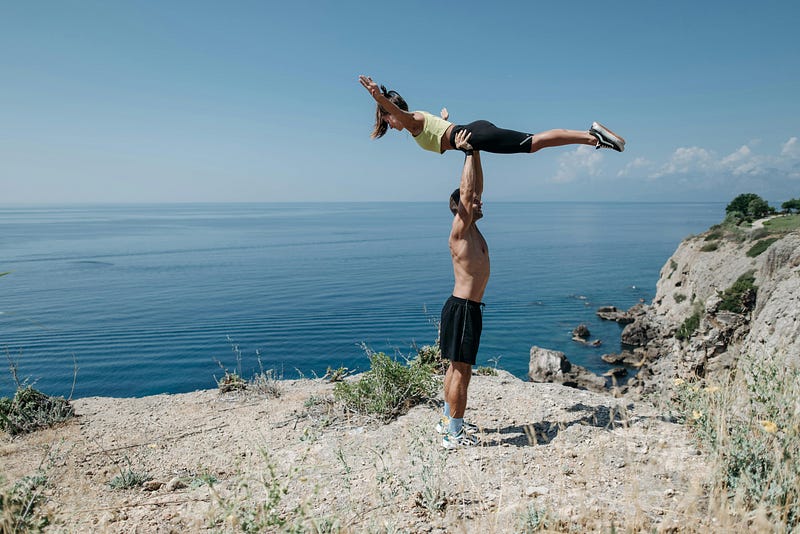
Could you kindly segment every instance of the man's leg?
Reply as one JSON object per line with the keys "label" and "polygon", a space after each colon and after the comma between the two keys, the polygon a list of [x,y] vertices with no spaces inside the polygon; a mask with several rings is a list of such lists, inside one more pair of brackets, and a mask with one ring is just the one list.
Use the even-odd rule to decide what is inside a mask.
{"label": "man's leg", "polygon": [[[460,427],[459,423],[463,423],[463,419],[467,404],[468,387],[470,382],[472,371],[472,366],[466,363],[451,361],[445,376],[445,401],[450,405],[451,427],[451,432],[456,433],[461,430]],[[459,426],[457,429],[452,428],[455,420],[455,426]]]}

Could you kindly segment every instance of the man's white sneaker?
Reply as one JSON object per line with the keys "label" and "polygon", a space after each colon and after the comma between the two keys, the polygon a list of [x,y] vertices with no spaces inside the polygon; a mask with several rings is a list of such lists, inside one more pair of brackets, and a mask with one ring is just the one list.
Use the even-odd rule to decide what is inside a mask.
{"label": "man's white sneaker", "polygon": [[623,153],[625,146],[625,140],[607,128],[597,122],[593,122],[588,132],[597,139],[596,148],[610,148]]}
{"label": "man's white sneaker", "polygon": [[[435,428],[437,433],[442,434],[446,434],[449,430],[449,422],[447,418],[443,417],[437,423]],[[479,428],[475,425],[471,423],[464,421],[462,428],[467,434],[476,434],[479,432]]]}
{"label": "man's white sneaker", "polygon": [[445,434],[442,440],[442,447],[446,449],[456,449],[464,447],[469,447],[478,445],[479,441],[476,435],[467,434],[463,430],[456,435],[450,434]]}

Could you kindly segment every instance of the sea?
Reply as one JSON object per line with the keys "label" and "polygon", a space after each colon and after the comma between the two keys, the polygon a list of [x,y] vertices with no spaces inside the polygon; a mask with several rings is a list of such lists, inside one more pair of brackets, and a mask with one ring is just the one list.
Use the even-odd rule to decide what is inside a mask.
{"label": "sea", "polygon": [[[443,202],[387,203],[292,203],[0,206],[0,274],[0,313],[0,348],[7,371],[0,371],[0,396],[10,396],[20,382],[51,395],[133,397],[213,388],[227,370],[247,377],[271,369],[279,378],[317,377],[342,366],[355,372],[369,370],[368,352],[383,352],[397,358],[412,358],[419,347],[436,343],[439,313],[454,284],[448,241],[452,216]],[[523,379],[527,375],[530,349],[534,345],[564,352],[570,361],[599,373],[609,369],[600,356],[620,350],[620,325],[597,318],[596,308],[610,304],[622,309],[652,300],[661,268],[684,238],[704,231],[724,218],[724,203],[487,202],[479,226],[489,245],[492,275],[485,294],[484,327],[477,365],[504,369]],[[584,323],[599,346],[587,346],[571,340],[573,328]]]}

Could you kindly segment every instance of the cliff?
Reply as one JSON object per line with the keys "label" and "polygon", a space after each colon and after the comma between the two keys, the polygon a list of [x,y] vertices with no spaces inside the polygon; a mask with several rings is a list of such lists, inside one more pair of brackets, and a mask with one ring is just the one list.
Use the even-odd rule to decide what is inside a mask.
{"label": "cliff", "polygon": [[625,316],[633,321],[623,329],[622,342],[631,346],[641,371],[628,383],[628,392],[644,394],[669,388],[674,378],[700,378],[723,382],[737,366],[741,356],[746,354],[758,360],[783,355],[800,364],[800,254],[800,231],[778,231],[765,228],[763,219],[746,229],[717,226],[702,234],[683,241],[661,270],[656,295],[650,305],[633,307]]}

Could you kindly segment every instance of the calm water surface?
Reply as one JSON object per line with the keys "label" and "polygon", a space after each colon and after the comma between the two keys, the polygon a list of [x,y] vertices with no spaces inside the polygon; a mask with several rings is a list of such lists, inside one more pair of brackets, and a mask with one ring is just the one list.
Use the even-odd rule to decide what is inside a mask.
{"label": "calm water surface", "polygon": [[[323,375],[328,366],[366,369],[369,365],[360,344],[392,354],[410,354],[413,346],[433,343],[437,335],[433,321],[454,285],[447,241],[452,216],[442,203],[340,203],[332,204],[217,204],[38,207],[0,207],[0,272],[12,271],[0,279],[0,349],[18,364],[18,374],[49,394],[70,395],[75,361],[79,367],[74,396],[133,396],[211,388],[222,373],[220,365],[236,369],[235,346],[242,354],[242,372],[247,376],[258,369],[258,356],[265,367],[278,369],[285,377]],[[485,206],[485,219],[478,223],[489,245],[493,272],[485,296],[484,331],[478,365],[497,365],[523,378],[526,374],[531,344],[564,351],[572,361],[599,372],[607,369],[599,356],[619,350],[620,326],[598,320],[594,312],[600,305],[628,306],[653,297],[660,269],[684,237],[703,231],[724,217],[724,204],[542,203],[499,203]],[[580,346],[570,340],[572,328],[583,322],[604,344],[598,348]],[[9,395],[14,386],[9,373],[0,373],[0,395]]]}

